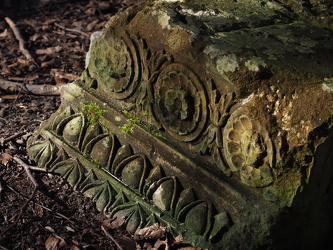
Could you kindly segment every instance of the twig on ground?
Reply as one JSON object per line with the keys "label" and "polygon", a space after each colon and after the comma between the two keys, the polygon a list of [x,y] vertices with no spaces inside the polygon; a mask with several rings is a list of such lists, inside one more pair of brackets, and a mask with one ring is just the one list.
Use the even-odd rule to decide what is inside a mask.
{"label": "twig on ground", "polygon": [[0,249],[5,250],[10,250],[6,248],[0,245]]}
{"label": "twig on ground", "polygon": [[2,193],[3,189],[2,180],[0,180],[0,203],[2,200]]}
{"label": "twig on ground", "polygon": [[39,185],[32,174],[30,170],[30,166],[28,165],[18,157],[16,156],[14,156],[13,159],[14,160],[20,165],[23,166],[28,176],[32,182],[34,184],[35,188],[39,188]]}
{"label": "twig on ground", "polygon": [[19,48],[23,55],[30,61],[34,61],[33,58],[30,53],[25,47],[25,43],[18,29],[15,24],[9,17],[5,17],[5,19],[8,24],[13,31],[16,38],[19,42]]}
{"label": "twig on ground", "polygon": [[[66,220],[71,222],[71,220],[69,218],[62,214],[57,212],[53,212],[51,209],[44,206],[40,204],[35,202],[36,205],[39,206],[44,209],[62,218],[66,219]],[[9,189],[13,192],[20,196],[26,200],[30,199],[26,197],[18,192],[14,189],[12,187],[8,186]],[[30,166],[30,170],[31,169],[33,170],[32,166]]]}
{"label": "twig on ground", "polygon": [[37,85],[27,84],[9,81],[2,79],[0,79],[0,89],[1,89],[9,91],[14,91],[21,90],[22,92],[37,95],[60,95],[61,89],[64,85],[48,85],[50,84]]}
{"label": "twig on ground", "polygon": [[35,195],[39,188],[39,185],[33,176],[28,165],[22,161],[19,157],[15,156],[13,158],[19,165],[23,166],[29,178],[32,182],[34,186],[34,189],[32,193],[21,208],[20,211],[15,220],[12,224],[3,231],[0,234],[1,237],[4,234],[16,225],[30,202],[31,201],[32,201]]}
{"label": "twig on ground", "polygon": [[55,26],[56,26],[67,31],[78,33],[83,35],[89,37],[90,35],[86,33],[79,30],[67,28],[63,26],[59,25],[61,24],[55,23],[54,22]]}
{"label": "twig on ground", "polygon": [[4,139],[0,139],[0,146],[3,146],[10,141],[11,141],[25,134],[25,132],[20,132]]}
{"label": "twig on ground", "polygon": [[119,249],[120,250],[124,250],[115,239],[107,230],[103,225],[101,227],[106,236],[110,238],[116,245]]}
{"label": "twig on ground", "polygon": [[30,170],[39,172],[48,173],[49,173],[46,169],[38,167],[30,166],[29,165]]}

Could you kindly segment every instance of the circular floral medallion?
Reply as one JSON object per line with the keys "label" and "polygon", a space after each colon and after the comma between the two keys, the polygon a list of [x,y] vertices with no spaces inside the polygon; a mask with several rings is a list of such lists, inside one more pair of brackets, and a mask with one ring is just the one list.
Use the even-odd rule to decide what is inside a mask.
{"label": "circular floral medallion", "polygon": [[102,34],[101,38],[97,40],[93,47],[92,46],[91,59],[88,69],[91,77],[96,79],[100,88],[100,90],[110,97],[118,99],[123,99],[131,95],[136,88],[138,83],[138,78],[140,74],[140,68],[138,60],[138,53],[131,39],[125,34],[121,37],[114,37],[111,33],[107,32]]}
{"label": "circular floral medallion", "polygon": [[165,67],[158,77],[156,82],[153,87],[154,95],[154,111],[157,118],[162,124],[166,131],[176,138],[181,141],[191,141],[197,138],[202,131],[206,121],[207,111],[207,107],[205,91],[200,81],[197,77],[191,70],[184,66],[179,64],[171,64]]}
{"label": "circular floral medallion", "polygon": [[232,114],[227,123],[223,133],[223,144],[226,160],[229,166],[232,171],[239,171],[242,182],[248,185],[256,187],[263,187],[271,184],[274,180],[273,170],[272,172],[274,150],[272,143],[266,130],[262,128],[259,122],[251,118],[246,108],[240,108]]}

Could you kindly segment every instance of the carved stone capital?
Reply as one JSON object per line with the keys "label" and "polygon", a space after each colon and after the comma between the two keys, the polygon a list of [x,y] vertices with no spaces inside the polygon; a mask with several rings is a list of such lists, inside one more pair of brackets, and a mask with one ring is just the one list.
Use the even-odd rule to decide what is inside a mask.
{"label": "carved stone capital", "polygon": [[[319,12],[319,1],[311,1],[300,9],[288,1],[194,1],[151,1],[122,11],[112,18],[91,45],[86,69],[80,79],[63,88],[61,108],[35,132],[29,140],[28,150],[31,157],[41,166],[64,177],[69,183],[96,201],[99,210],[112,217],[125,216],[127,229],[133,233],[138,229],[157,222],[166,224],[171,231],[184,234],[185,240],[199,247],[221,249],[257,249],[261,247],[302,247],[317,246],[329,239],[327,232],[332,228],[325,221],[333,221],[331,210],[333,167],[332,149],[333,55],[332,32],[327,11]],[[327,22],[319,28],[314,14],[322,15]],[[285,228],[298,228],[297,233],[291,229],[298,241],[289,238]],[[311,14],[306,12],[311,7]]]}

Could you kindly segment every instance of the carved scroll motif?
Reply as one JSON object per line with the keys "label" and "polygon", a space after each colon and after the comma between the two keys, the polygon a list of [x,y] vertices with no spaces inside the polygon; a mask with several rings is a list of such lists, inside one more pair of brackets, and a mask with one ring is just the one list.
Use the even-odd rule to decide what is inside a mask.
{"label": "carved scroll motif", "polygon": [[210,201],[198,199],[195,192],[192,188],[184,189],[177,177],[165,175],[162,167],[158,166],[153,167],[144,154],[134,153],[129,144],[121,145],[116,136],[107,131],[101,124],[97,123],[88,126],[87,118],[82,112],[74,113],[71,108],[67,107],[53,119],[53,123],[43,129],[40,135],[36,134],[30,138],[28,152],[38,164],[51,172],[57,173],[64,177],[73,187],[80,190],[95,201],[99,211],[103,211],[107,215],[113,217],[125,216],[127,230],[133,233],[138,229],[160,221],[163,214],[162,221],[166,222],[177,231],[182,231],[186,230],[193,234],[197,235],[212,243],[220,240],[222,236],[232,224],[231,219],[226,211],[217,212]]}

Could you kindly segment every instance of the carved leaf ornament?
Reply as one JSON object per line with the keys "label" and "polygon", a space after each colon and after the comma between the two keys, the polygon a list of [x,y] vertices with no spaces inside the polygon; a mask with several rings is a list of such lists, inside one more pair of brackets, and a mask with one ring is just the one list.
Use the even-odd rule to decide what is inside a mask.
{"label": "carved leaf ornament", "polygon": [[41,130],[40,135],[36,134],[29,139],[28,153],[41,166],[52,172],[60,174],[65,179],[76,189],[80,190],[95,201],[98,210],[112,217],[123,217],[126,221],[126,229],[133,234],[138,229],[159,222],[167,223],[174,230],[183,232],[187,230],[189,235],[200,237],[206,241],[213,243],[219,240],[232,224],[230,217],[226,211],[217,212],[209,200],[199,200],[192,188],[184,189],[177,177],[165,175],[162,167],[158,166],[153,167],[144,154],[134,153],[129,144],[121,145],[115,135],[111,134],[102,126],[98,123],[88,127],[87,117],[81,112],[75,113],[67,106],[61,113],[58,109],[58,114],[49,125]]}

